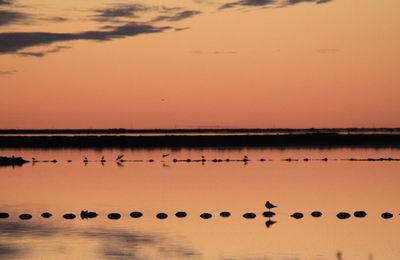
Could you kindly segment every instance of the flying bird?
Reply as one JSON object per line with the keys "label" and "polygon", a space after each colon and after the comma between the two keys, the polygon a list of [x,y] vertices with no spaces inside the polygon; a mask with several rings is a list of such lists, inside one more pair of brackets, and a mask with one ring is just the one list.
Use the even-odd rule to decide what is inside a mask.
{"label": "flying bird", "polygon": [[170,155],[171,154],[163,154],[162,157],[164,158]]}

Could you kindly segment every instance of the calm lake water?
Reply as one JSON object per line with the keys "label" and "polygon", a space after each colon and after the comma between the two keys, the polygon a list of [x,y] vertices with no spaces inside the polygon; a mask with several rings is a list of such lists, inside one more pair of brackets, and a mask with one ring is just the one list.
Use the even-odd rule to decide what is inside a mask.
{"label": "calm lake water", "polygon": [[[400,259],[400,206],[400,161],[348,161],[339,159],[358,158],[400,158],[400,149],[308,149],[189,149],[171,150],[167,149],[139,150],[80,150],[76,149],[54,150],[6,149],[0,150],[0,156],[21,156],[27,159],[48,160],[58,159],[57,163],[42,162],[25,164],[21,167],[0,167],[0,212],[9,212],[10,218],[0,220],[0,258],[5,259],[221,259],[225,260],[274,259],[282,260],[319,259],[367,260],[376,259]],[[272,210],[277,214],[271,219],[277,222],[267,229],[262,213],[266,210],[264,204],[268,200],[279,206]],[[336,214],[342,211],[351,212],[363,209],[369,214],[364,218],[337,219]],[[81,220],[79,214],[81,210],[95,211],[100,215],[95,219]],[[212,162],[211,159],[241,159],[247,155],[250,162]],[[207,162],[173,162],[173,159],[200,159],[203,155]],[[120,154],[124,154],[124,160],[144,160],[119,164],[113,161]],[[128,215],[133,211],[143,212],[143,218],[133,219]],[[107,214],[117,212],[123,216],[118,220],[109,220]],[[181,219],[174,217],[176,211],[187,211],[188,217]],[[21,221],[18,216],[23,213],[33,214],[33,219]],[[78,217],[73,220],[62,219],[64,213],[75,213]],[[256,219],[246,219],[241,216],[247,212],[257,213]],[[298,220],[290,217],[293,212],[303,212],[304,218]],[[322,211],[323,216],[315,219],[309,215],[314,210]],[[170,216],[162,221],[154,216],[160,212],[165,212]],[[205,211],[213,215],[212,219],[202,219],[198,216]],[[380,216],[384,212],[394,213],[393,219],[384,219]],[[42,212],[51,212],[53,217],[46,219],[39,217]],[[231,212],[231,217],[223,218],[218,215],[223,211]],[[319,160],[304,162],[304,158],[317,159],[328,158],[327,162]],[[107,161],[103,164],[98,161],[103,155]],[[282,161],[289,157],[300,161]],[[86,165],[83,161],[84,156],[90,160]],[[162,154],[171,154],[163,159]]]}

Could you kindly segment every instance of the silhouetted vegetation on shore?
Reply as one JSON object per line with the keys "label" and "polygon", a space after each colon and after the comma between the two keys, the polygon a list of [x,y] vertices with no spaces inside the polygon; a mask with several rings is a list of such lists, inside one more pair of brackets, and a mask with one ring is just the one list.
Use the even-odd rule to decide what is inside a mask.
{"label": "silhouetted vegetation on shore", "polygon": [[15,156],[9,157],[4,157],[0,156],[0,166],[21,166],[25,163],[30,162],[26,160],[25,160],[21,157],[13,157]]}

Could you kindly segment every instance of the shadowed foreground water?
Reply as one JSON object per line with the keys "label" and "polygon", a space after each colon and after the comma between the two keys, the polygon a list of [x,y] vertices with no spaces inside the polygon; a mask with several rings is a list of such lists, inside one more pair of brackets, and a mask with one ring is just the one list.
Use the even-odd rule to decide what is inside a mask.
{"label": "shadowed foreground water", "polygon": [[[10,217],[0,220],[0,259],[196,259],[340,259],[400,259],[398,236],[400,230],[398,173],[400,162],[396,161],[375,162],[371,161],[282,161],[282,158],[400,158],[400,150],[394,149],[269,149],[113,150],[25,150],[1,150],[1,155],[31,157],[46,160],[58,159],[57,163],[28,163],[21,167],[0,167],[0,212],[8,212]],[[210,158],[267,158],[273,160],[227,163],[173,163],[172,158],[202,158]],[[144,160],[139,162],[117,164],[112,160],[121,154],[128,158]],[[279,207],[271,209],[276,215],[265,218],[267,200]],[[98,217],[80,219],[81,210],[98,213]],[[84,156],[94,160],[100,160],[102,156],[109,160],[105,163],[95,162],[83,163]],[[340,212],[351,213],[350,218],[341,219],[336,216]],[[76,214],[75,219],[65,219],[61,216],[67,213]],[[23,220],[18,217],[22,214],[32,214],[32,219]],[[297,212],[304,215],[298,219],[289,216]],[[156,218],[157,213],[167,213],[167,218]],[[392,218],[383,218],[385,212],[394,214]],[[52,213],[51,217],[45,218],[40,215],[46,212]],[[176,212],[186,213],[186,217],[176,217]],[[141,213],[142,217],[132,217],[131,212]],[[363,217],[355,217],[354,212],[361,216],[364,210],[367,214]]]}

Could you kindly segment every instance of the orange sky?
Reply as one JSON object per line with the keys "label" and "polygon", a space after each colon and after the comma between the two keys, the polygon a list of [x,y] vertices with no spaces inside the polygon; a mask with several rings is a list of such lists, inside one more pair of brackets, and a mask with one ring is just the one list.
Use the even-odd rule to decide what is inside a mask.
{"label": "orange sky", "polygon": [[400,127],[398,98],[399,94],[400,33],[399,0],[333,0],[329,1],[307,0],[178,1],[106,1],[90,0],[83,3],[57,2],[46,0],[0,0],[0,128],[185,128],[219,126],[224,127],[260,127],[264,128],[285,127],[297,128],[312,127]]}

